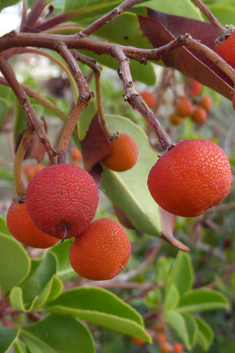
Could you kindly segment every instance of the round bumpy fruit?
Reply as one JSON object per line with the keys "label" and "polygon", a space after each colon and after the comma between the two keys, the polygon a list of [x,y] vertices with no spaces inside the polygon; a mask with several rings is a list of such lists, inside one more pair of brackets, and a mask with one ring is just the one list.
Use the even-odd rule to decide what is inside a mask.
{"label": "round bumpy fruit", "polygon": [[26,199],[27,209],[29,214],[36,226],[44,232],[57,238],[63,239],[65,234],[67,239],[73,237],[83,232],[89,226],[93,219],[97,208],[99,197],[97,187],[92,177],[87,172],[80,168],[67,164],[59,164],[46,167],[36,174],[31,180],[26,191]]}
{"label": "round bumpy fruit", "polygon": [[234,68],[235,68],[235,31],[233,27],[228,27],[225,32],[224,35],[218,37],[214,50],[217,54],[223,58],[226,62]]}
{"label": "round bumpy fruit", "polygon": [[193,79],[189,78],[188,78],[185,83],[185,90],[186,90],[188,94],[192,95],[196,95],[200,94],[201,90],[202,92],[202,87],[201,83],[200,83],[197,81]]}
{"label": "round bumpy fruit", "polygon": [[180,125],[183,121],[183,117],[182,117],[178,115],[173,113],[173,114],[170,115],[169,118],[170,123],[175,126]]}
{"label": "round bumpy fruit", "polygon": [[207,111],[208,111],[212,108],[213,104],[213,101],[211,97],[209,96],[202,96],[201,98],[202,100],[200,104],[199,103],[199,107],[201,107],[205,109]]}
{"label": "round bumpy fruit", "polygon": [[156,99],[154,95],[153,94],[153,93],[146,91],[142,91],[144,92],[140,92],[140,95],[147,104],[151,110],[155,105],[156,103]]}
{"label": "round bumpy fruit", "polygon": [[32,220],[29,215],[26,207],[26,203],[19,203],[13,201],[8,210],[6,222],[9,230],[13,236],[15,238],[22,243],[29,246],[36,248],[46,248],[51,247],[57,243],[58,239],[55,238],[43,232],[38,228],[36,226]]}
{"label": "round bumpy fruit", "polygon": [[82,233],[79,235],[71,245],[69,257],[71,265],[76,272],[83,277],[92,280],[106,280],[111,279],[119,274],[127,263],[131,254],[131,245],[128,237],[125,231],[119,223],[111,219],[104,218],[95,221]]}
{"label": "round bumpy fruit", "polygon": [[162,155],[150,171],[148,178],[148,186],[151,194],[155,201],[164,209],[170,213],[184,217],[193,217],[201,215],[209,208],[220,203],[229,194],[231,186],[231,171],[229,162],[225,154],[221,148],[213,142],[202,139],[194,139],[192,140],[184,140]]}
{"label": "round bumpy fruit", "polygon": [[106,157],[102,160],[102,163],[108,168],[114,171],[122,172],[130,169],[136,164],[138,157],[138,148],[136,143],[133,138],[129,135],[125,133],[120,133],[115,139],[111,141],[111,148],[112,152],[110,156]]}
{"label": "round bumpy fruit", "polygon": [[181,343],[177,342],[176,342],[173,347],[173,352],[176,353],[182,353],[183,351],[183,347]]}

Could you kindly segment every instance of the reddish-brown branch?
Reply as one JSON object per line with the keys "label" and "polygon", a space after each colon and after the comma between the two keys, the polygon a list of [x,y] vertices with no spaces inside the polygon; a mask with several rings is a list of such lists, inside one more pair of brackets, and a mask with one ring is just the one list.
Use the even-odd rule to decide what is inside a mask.
{"label": "reddish-brown branch", "polygon": [[145,1],[143,0],[126,0],[118,6],[97,20],[87,27],[82,31],[77,34],[80,36],[88,36],[90,35],[103,26],[108,23],[115,19],[117,17],[121,15],[126,11],[135,5],[139,3]]}
{"label": "reddish-brown branch", "polygon": [[161,125],[157,118],[153,112],[148,106],[139,94],[135,91],[131,74],[129,66],[129,60],[124,53],[122,49],[119,45],[116,45],[112,48],[111,55],[117,59],[119,66],[119,78],[123,81],[124,91],[124,100],[128,102],[132,107],[140,112],[140,113],[146,120],[150,125],[154,131],[164,151],[168,150],[173,144],[170,138],[164,130]]}
{"label": "reddish-brown branch", "polygon": [[85,64],[91,68],[92,68],[93,71],[98,73],[102,70],[102,66],[94,59],[87,56],[83,54],[74,49],[72,49],[70,50],[75,59]]}
{"label": "reddish-brown branch", "polygon": [[0,70],[14,92],[17,98],[25,113],[29,127],[36,130],[38,134],[39,138],[44,145],[48,153],[51,162],[53,165],[56,161],[56,153],[51,145],[43,126],[41,120],[37,116],[30,102],[26,93],[20,84],[17,80],[13,72],[11,67],[5,60],[1,54],[0,57]]}
{"label": "reddish-brown branch", "polygon": [[34,1],[30,11],[24,21],[23,20],[20,27],[20,31],[23,32],[31,32],[31,30],[39,17],[41,13],[47,4],[47,0],[38,0]]}

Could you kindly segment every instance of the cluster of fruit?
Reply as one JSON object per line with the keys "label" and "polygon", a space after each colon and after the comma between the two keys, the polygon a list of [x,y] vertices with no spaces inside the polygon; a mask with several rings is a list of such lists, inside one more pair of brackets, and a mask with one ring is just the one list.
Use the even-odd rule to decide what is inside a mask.
{"label": "cluster of fruit", "polygon": [[[157,323],[159,324],[154,325],[153,330],[151,333],[153,337],[154,342],[159,346],[159,351],[162,353],[183,353],[183,346],[180,342],[175,342],[173,345],[168,342],[167,343],[167,338],[165,333],[164,330],[164,325],[161,323]],[[137,345],[144,345],[146,342],[141,339],[134,337],[133,336],[132,341]]]}
{"label": "cluster of fruit", "polygon": [[71,165],[73,165],[77,167],[81,167],[80,161],[82,160],[82,155],[79,149],[78,148],[74,148],[72,149],[71,149],[70,153],[71,161]]}
{"label": "cluster of fruit", "polygon": [[[70,164],[58,164],[40,168],[34,168],[26,191],[25,202],[14,199],[7,213],[7,224],[10,231],[15,238],[26,245],[37,248],[46,248],[54,246],[59,238],[63,240],[75,237],[75,241],[71,245],[69,257],[71,265],[77,273],[83,277],[93,280],[106,280],[114,277],[123,270],[129,259],[131,252],[131,245],[128,237],[123,227],[117,222],[111,219],[105,218],[92,222],[96,212],[99,199],[98,189],[91,175],[78,166]],[[132,168],[138,159],[138,148],[133,138],[127,134],[121,133],[111,143],[112,155],[103,159],[103,164],[114,170],[123,171]],[[73,149],[70,154],[72,161],[78,161],[82,157],[79,150]]]}
{"label": "cluster of fruit", "polygon": [[198,124],[203,124],[207,119],[209,110],[210,110],[213,104],[211,97],[207,96],[198,96],[201,92],[202,88],[201,84],[195,80],[191,79],[187,79],[185,83],[185,95],[179,96],[174,102],[174,112],[169,116],[169,120],[172,125],[177,125],[181,124],[186,117],[190,117],[192,121]]}
{"label": "cluster of fruit", "polygon": [[23,168],[23,171],[26,176],[28,181],[30,181],[36,173],[40,171],[40,170],[44,168],[44,165],[42,164],[38,164],[35,166],[33,166],[29,164],[25,164]]}

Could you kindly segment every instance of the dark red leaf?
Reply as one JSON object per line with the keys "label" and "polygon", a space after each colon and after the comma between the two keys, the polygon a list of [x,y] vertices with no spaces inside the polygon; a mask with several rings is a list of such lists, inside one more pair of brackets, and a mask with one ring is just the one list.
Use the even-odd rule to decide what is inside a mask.
{"label": "dark red leaf", "polygon": [[[152,45],[156,48],[167,44],[180,35],[188,33],[194,38],[212,49],[214,48],[214,42],[218,35],[213,26],[209,23],[184,17],[171,15],[150,9],[146,9],[149,17],[138,16],[141,29]],[[195,79],[204,85],[209,87],[231,100],[232,99],[233,83],[229,77],[212,62],[201,53],[193,49],[186,47],[180,47],[163,55],[162,60],[166,66],[175,68],[187,76]]]}
{"label": "dark red leaf", "polygon": [[96,113],[91,122],[85,138],[81,142],[83,159],[85,170],[89,172],[93,166],[105,157],[111,155],[111,146],[109,141],[101,125],[97,114]]}

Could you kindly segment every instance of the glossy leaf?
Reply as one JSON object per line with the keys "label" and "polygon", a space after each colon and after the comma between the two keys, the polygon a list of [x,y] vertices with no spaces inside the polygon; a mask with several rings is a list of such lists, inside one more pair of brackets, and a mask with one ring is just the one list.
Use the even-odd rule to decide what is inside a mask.
{"label": "glossy leaf", "polygon": [[48,283],[52,277],[56,272],[56,268],[57,264],[55,256],[51,253],[48,252],[42,260],[39,265],[30,277],[25,281],[21,287],[22,287],[23,293],[23,301],[26,305],[27,303],[26,308],[27,309],[32,306],[32,302],[36,300],[35,298],[39,295],[40,295],[44,288]]}
{"label": "glossy leaf", "polygon": [[172,284],[169,288],[168,286],[168,290],[165,291],[165,296],[163,304],[165,309],[167,310],[171,310],[176,308],[180,299],[180,297],[179,292],[174,284]]}
{"label": "glossy leaf", "polygon": [[214,338],[214,333],[210,326],[200,317],[196,316],[193,318],[195,318],[197,325],[198,329],[197,334],[197,341],[204,350],[207,351],[212,343]]}
{"label": "glossy leaf", "polygon": [[192,348],[191,347],[189,339],[189,336],[185,320],[183,316],[178,311],[174,310],[166,310],[165,312],[164,310],[163,316],[164,320],[177,332],[184,342],[188,349]]}
{"label": "glossy leaf", "polygon": [[159,285],[164,285],[167,281],[172,264],[174,262],[173,258],[169,258],[165,257],[161,256],[163,257],[159,257],[157,261],[155,270],[156,274],[156,279]]}
{"label": "glossy leaf", "polygon": [[21,336],[31,353],[71,353],[91,353],[95,352],[93,340],[91,335],[85,325],[75,318],[56,314],[50,314],[45,318],[33,324],[24,327],[21,331]]}
{"label": "glossy leaf", "polygon": [[1,127],[7,115],[8,109],[8,105],[5,99],[4,99],[0,97],[0,127]]}
{"label": "glossy leaf", "polygon": [[50,293],[47,299],[48,302],[53,300],[57,298],[61,292],[63,287],[63,283],[62,282],[58,277],[54,275],[52,279],[52,285]]}
{"label": "glossy leaf", "polygon": [[205,311],[219,309],[228,309],[230,305],[228,301],[225,296],[221,293],[215,290],[209,289],[195,289],[187,292],[181,298],[179,305],[177,310],[182,313],[186,312]]}
{"label": "glossy leaf", "polygon": [[127,132],[133,137],[137,144],[139,153],[138,160],[135,166],[128,171],[119,173],[112,171],[105,167],[103,167],[103,178],[100,186],[105,190],[105,195],[116,205],[123,210],[136,228],[143,232],[156,236],[160,235],[160,224],[158,212],[158,206],[151,196],[147,186],[147,180],[150,169],[155,163],[157,159],[157,155],[150,146],[148,139],[144,132],[135,124],[128,119],[118,116],[107,115],[106,119],[112,131]]}
{"label": "glossy leaf", "polygon": [[28,353],[27,347],[26,346],[24,342],[20,340],[17,339],[14,343],[14,353]]}
{"label": "glossy leaf", "polygon": [[65,280],[73,278],[77,276],[71,266],[69,259],[69,252],[71,244],[71,240],[69,239],[62,242],[64,243],[59,242],[47,251],[50,253],[54,253],[52,254],[56,255],[58,265],[57,268],[57,275],[61,280]]}
{"label": "glossy leaf", "polygon": [[181,297],[187,290],[191,289],[194,279],[194,275],[192,263],[189,255],[186,253],[179,251],[175,260],[171,271],[168,280],[167,284],[166,291],[173,285],[175,285]]}
{"label": "glossy leaf", "polygon": [[0,353],[6,353],[13,344],[17,337],[19,333],[19,329],[15,327],[8,328],[0,325]]}
{"label": "glossy leaf", "polygon": [[28,274],[30,269],[30,260],[27,253],[23,247],[13,238],[0,232],[0,268],[5,270],[0,270],[0,286],[3,291],[8,291],[15,286],[22,282]]}
{"label": "glossy leaf", "polygon": [[197,322],[194,316],[192,315],[187,314],[183,314],[183,318],[184,318],[187,329],[188,334],[189,346],[189,347],[193,347],[196,343],[197,335],[198,331]]}
{"label": "glossy leaf", "polygon": [[103,289],[93,288],[74,288],[76,289],[69,290],[61,294],[58,298],[51,302],[49,302],[45,308],[45,311],[75,316],[90,322],[101,325],[114,330],[133,336],[138,337],[150,343],[151,339],[144,329],[142,318],[136,311],[113,294]]}
{"label": "glossy leaf", "polygon": [[235,13],[235,9],[233,4],[223,3],[225,2],[216,4],[216,3],[209,6],[208,6],[210,10],[220,23],[225,26],[226,25],[234,24]]}
{"label": "glossy leaf", "polygon": [[11,234],[8,229],[6,222],[6,219],[2,216],[0,214],[0,232],[4,234],[12,236],[11,235]]}

